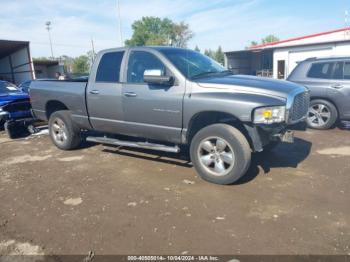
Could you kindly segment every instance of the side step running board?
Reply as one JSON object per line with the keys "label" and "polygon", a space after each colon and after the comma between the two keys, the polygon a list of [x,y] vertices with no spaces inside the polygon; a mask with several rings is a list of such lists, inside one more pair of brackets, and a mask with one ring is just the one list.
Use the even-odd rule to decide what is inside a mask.
{"label": "side step running board", "polygon": [[343,128],[350,129],[350,121],[341,121],[343,126]]}
{"label": "side step running board", "polygon": [[86,138],[87,141],[92,142],[103,144],[118,146],[122,146],[129,147],[147,149],[155,150],[174,153],[179,153],[180,149],[177,145],[172,147],[164,145],[151,143],[147,142],[142,142],[124,141],[116,139],[104,137],[94,137],[90,136]]}

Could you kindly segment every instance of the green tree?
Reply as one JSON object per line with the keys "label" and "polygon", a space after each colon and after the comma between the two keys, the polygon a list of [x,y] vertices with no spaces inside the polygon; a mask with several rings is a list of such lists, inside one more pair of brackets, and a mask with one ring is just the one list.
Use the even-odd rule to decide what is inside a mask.
{"label": "green tree", "polygon": [[223,65],[224,65],[225,60],[223,51],[222,50],[221,46],[220,45],[215,53],[214,58],[218,63],[219,63]]}
{"label": "green tree", "polygon": [[200,52],[200,50],[198,46],[196,45],[194,49],[195,51]]}
{"label": "green tree", "polygon": [[215,59],[215,52],[210,49],[205,49],[204,54],[209,57]]}
{"label": "green tree", "polygon": [[96,55],[96,53],[95,53],[91,50],[92,51],[88,51],[87,54],[87,55],[89,59],[90,66],[91,66],[95,59]]}
{"label": "green tree", "polygon": [[271,34],[267,36],[261,40],[261,43],[264,44],[275,42],[279,41],[279,38]]}
{"label": "green tree", "polygon": [[225,60],[223,51],[222,50],[221,46],[220,45],[216,51],[214,51],[211,49],[205,49],[204,54],[209,57],[215,60],[219,63],[223,65],[224,65],[224,60]]}
{"label": "green tree", "polygon": [[90,64],[89,57],[86,55],[81,55],[73,60],[72,69],[72,73],[75,74],[84,74],[88,73],[90,68]]}
{"label": "green tree", "polygon": [[72,70],[74,60],[75,59],[66,55],[62,55],[59,59],[63,62],[64,68],[64,72],[69,73],[71,73],[73,69]]}
{"label": "green tree", "polygon": [[250,46],[255,46],[259,44],[257,41],[251,41]]}
{"label": "green tree", "polygon": [[188,42],[193,36],[193,32],[189,29],[189,25],[182,22],[178,24],[167,18],[162,19],[158,17],[144,17],[140,20],[135,21],[132,25],[133,33],[131,39],[125,41],[126,46],[162,45],[167,45],[179,47],[186,47]]}
{"label": "green tree", "polygon": [[34,60],[32,61],[47,61],[52,60],[50,58],[46,57],[37,57],[32,59]]}
{"label": "green tree", "polygon": [[280,39],[274,35],[271,34],[267,36],[262,39],[260,43],[256,41],[252,41],[250,42],[250,46],[246,47],[246,49],[249,49],[251,47],[256,46],[260,44],[265,44],[279,41]]}

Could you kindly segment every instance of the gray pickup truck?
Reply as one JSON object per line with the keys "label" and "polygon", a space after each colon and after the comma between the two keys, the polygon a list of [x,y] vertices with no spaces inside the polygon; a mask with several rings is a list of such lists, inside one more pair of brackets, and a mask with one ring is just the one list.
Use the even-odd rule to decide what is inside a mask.
{"label": "gray pickup truck", "polygon": [[[201,177],[210,182],[221,184],[230,184],[236,181],[246,173],[249,167],[252,153],[266,150],[279,142],[293,142],[293,133],[288,130],[288,126],[303,121],[306,117],[309,105],[309,92],[302,86],[290,82],[247,76],[234,75],[223,67],[209,58],[195,51],[169,47],[136,47],[104,50],[97,55],[88,80],[64,81],[34,81],[29,88],[34,116],[42,120],[48,120],[51,139],[58,148],[68,150],[78,148],[81,142],[81,130],[94,130],[103,135],[89,136],[86,140],[111,145],[142,148],[178,153],[182,145],[189,145],[191,161]],[[131,139],[116,139],[116,134],[125,135]]]}

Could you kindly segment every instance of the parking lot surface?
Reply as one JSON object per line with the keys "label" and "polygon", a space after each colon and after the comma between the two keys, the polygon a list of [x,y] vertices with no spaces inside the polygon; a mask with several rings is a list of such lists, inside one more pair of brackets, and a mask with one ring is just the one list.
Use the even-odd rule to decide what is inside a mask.
{"label": "parking lot surface", "polygon": [[3,132],[0,137],[0,254],[88,254],[91,250],[97,254],[350,254],[350,210],[349,206],[350,192],[350,132],[336,129],[328,131],[297,131],[295,144],[282,144],[270,153],[254,154],[252,166],[247,175],[234,185],[222,186],[208,183],[200,179],[185,156],[127,149],[108,148],[101,145],[87,145],[79,150],[64,152],[53,146],[48,136],[36,136],[25,139],[9,140]]}

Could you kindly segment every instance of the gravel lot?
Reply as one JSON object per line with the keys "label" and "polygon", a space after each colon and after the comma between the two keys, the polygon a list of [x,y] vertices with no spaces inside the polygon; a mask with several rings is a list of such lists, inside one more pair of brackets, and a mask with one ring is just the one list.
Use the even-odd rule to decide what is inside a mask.
{"label": "gravel lot", "polygon": [[252,167],[244,178],[233,186],[221,186],[208,183],[198,177],[185,156],[104,147],[100,145],[89,145],[80,150],[64,152],[54,147],[46,135],[11,141],[1,132],[0,139],[0,254],[88,254],[90,250],[98,254],[350,254],[350,191],[350,132],[336,129],[328,131],[316,131],[296,132],[296,143],[291,145],[285,144],[279,146],[273,152],[254,155]]}

